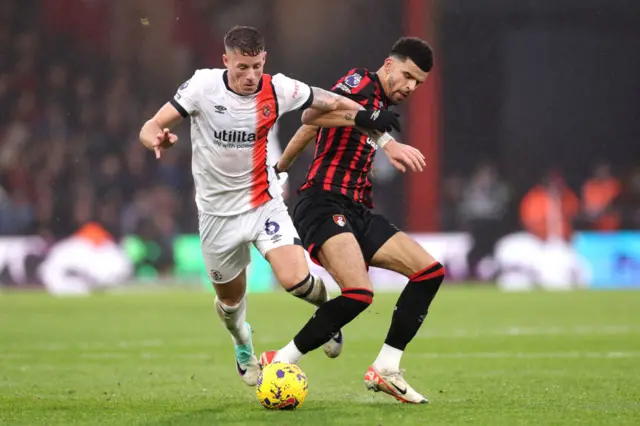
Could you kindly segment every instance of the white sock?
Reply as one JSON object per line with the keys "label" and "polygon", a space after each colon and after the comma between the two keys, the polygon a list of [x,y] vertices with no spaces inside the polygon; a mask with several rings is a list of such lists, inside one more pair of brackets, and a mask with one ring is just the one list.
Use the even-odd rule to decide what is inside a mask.
{"label": "white sock", "polygon": [[403,351],[385,344],[384,344],[377,358],[374,362],[374,366],[376,370],[391,371],[400,371],[400,363]]}
{"label": "white sock", "polygon": [[292,339],[283,349],[278,350],[272,362],[282,362],[294,364],[297,364],[303,355],[299,350]]}
{"label": "white sock", "polygon": [[249,343],[250,339],[249,333],[247,327],[245,326],[246,314],[246,298],[243,297],[241,301],[236,306],[229,306],[223,303],[216,297],[215,304],[216,310],[223,323],[230,333],[235,345],[241,345]]}

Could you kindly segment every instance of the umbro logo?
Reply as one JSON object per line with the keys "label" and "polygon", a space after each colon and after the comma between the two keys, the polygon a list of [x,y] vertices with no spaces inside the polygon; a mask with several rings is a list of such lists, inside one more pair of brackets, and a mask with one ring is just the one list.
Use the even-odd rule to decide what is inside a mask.
{"label": "umbro logo", "polygon": [[221,105],[215,105],[214,108],[215,112],[220,114],[224,114],[227,110],[227,108]]}

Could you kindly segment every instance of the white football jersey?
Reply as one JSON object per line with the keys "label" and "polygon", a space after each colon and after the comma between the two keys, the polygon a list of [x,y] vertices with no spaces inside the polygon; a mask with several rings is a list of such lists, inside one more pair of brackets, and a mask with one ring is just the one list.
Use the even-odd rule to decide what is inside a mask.
{"label": "white football jersey", "polygon": [[192,169],[196,192],[196,203],[199,211],[218,216],[236,215],[257,207],[273,198],[281,197],[282,190],[272,169],[267,163],[267,139],[273,135],[273,126],[280,115],[296,109],[303,109],[311,105],[313,98],[311,89],[308,85],[280,74],[272,76],[264,73],[256,94],[247,96],[238,95],[229,88],[226,69],[200,69],[179,88],[171,103],[183,117],[190,116],[191,123],[192,159]]}

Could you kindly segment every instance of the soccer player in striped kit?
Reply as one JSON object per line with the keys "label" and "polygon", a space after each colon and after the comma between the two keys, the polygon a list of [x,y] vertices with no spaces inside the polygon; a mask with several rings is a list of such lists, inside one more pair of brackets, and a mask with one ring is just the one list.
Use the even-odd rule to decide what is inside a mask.
{"label": "soccer player in striped kit", "polygon": [[[277,165],[277,170],[286,171],[292,162],[311,140],[316,140],[315,156],[300,192],[300,198],[294,210],[294,223],[312,259],[323,266],[341,287],[342,294],[321,306],[290,343],[278,351],[269,351],[262,354],[260,363],[281,362],[297,363],[303,355],[318,347],[361,313],[372,303],[374,295],[367,271],[369,266],[384,268],[405,275],[409,280],[402,292],[395,307],[386,340],[377,358],[366,372],[364,379],[368,389],[384,392],[405,403],[427,403],[427,399],[412,388],[403,377],[400,368],[401,357],[407,345],[417,333],[443,280],[445,271],[442,265],[416,242],[381,215],[373,213],[372,186],[369,176],[377,149],[382,148],[394,166],[404,172],[408,168],[419,172],[425,164],[424,158],[417,150],[397,142],[388,133],[372,140],[366,131],[361,130],[356,116],[358,110],[325,113],[304,112],[303,122],[316,122],[318,126],[302,126],[290,142]],[[384,64],[375,72],[360,68],[352,70],[337,82],[332,91],[358,102],[361,107],[376,114],[402,102],[424,82],[433,64],[432,50],[425,41],[415,38],[402,38],[396,42]],[[348,127],[334,128],[336,123],[352,122]]]}

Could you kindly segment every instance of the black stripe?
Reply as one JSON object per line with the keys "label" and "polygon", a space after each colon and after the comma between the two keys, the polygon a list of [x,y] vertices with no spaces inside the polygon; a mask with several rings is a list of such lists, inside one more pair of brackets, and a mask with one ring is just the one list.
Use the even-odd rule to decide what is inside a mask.
{"label": "black stripe", "polygon": [[302,110],[309,108],[312,104],[314,100],[314,95],[313,90],[309,85],[310,93],[308,98],[305,102],[299,109]]}
{"label": "black stripe", "polygon": [[273,83],[273,80],[270,81],[270,82],[274,99],[276,109],[275,114],[276,112],[276,118],[273,123],[275,124],[276,121],[279,116],[279,106],[278,102],[277,93],[275,87]]}
{"label": "black stripe", "polygon": [[342,294],[351,294],[368,295],[373,296],[374,293],[372,291],[365,289],[348,289],[342,291]]}
{"label": "black stripe", "polygon": [[421,273],[417,276],[413,278],[416,278],[430,274],[439,270],[443,268],[443,265],[439,263],[437,263],[437,264]]}
{"label": "black stripe", "polygon": [[299,288],[307,283],[307,282],[310,278],[313,279],[312,275],[309,272],[308,275],[300,282],[294,286],[288,289],[287,288],[287,292],[291,292]]}
{"label": "black stripe", "polygon": [[297,295],[298,298],[304,299],[313,291],[314,287],[314,282],[312,278],[312,281],[309,286],[309,287],[306,292],[302,293],[304,294]]}
{"label": "black stripe", "polygon": [[189,114],[176,100],[172,98],[169,102],[180,114],[183,118],[185,118],[189,116]]}
{"label": "black stripe", "polygon": [[300,238],[295,237],[294,240],[294,245],[300,246],[303,247],[303,244]]}

